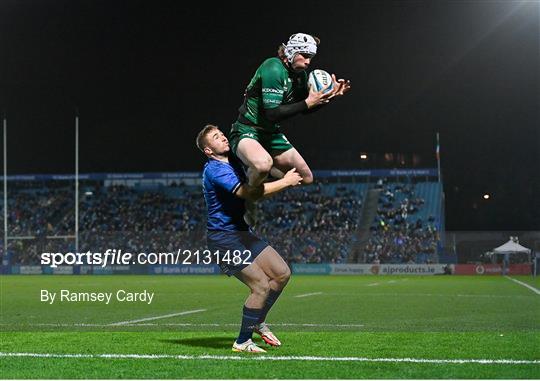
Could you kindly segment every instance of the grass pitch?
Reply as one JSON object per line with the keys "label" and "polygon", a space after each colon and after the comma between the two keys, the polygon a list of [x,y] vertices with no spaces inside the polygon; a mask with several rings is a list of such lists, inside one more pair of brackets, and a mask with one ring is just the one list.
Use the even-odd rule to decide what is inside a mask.
{"label": "grass pitch", "polygon": [[[1,321],[0,370],[2,378],[226,378],[343,378],[502,378],[540,378],[540,295],[506,277],[426,276],[294,276],[267,319],[283,343],[281,348],[269,348],[266,355],[235,354],[229,350],[236,336],[247,289],[239,281],[222,276],[117,276],[2,276],[1,281]],[[98,302],[39,302],[42,288],[56,293],[63,289],[78,292],[146,291],[155,293],[152,303],[111,301],[108,305]],[[528,277],[511,277],[539,289],[540,281]]]}

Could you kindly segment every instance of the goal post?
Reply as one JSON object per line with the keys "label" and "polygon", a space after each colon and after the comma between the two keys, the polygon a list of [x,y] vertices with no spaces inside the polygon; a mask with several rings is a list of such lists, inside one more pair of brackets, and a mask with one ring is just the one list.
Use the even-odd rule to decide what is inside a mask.
{"label": "goal post", "polygon": [[63,245],[71,243],[77,253],[79,249],[79,117],[77,108],[75,118],[75,166],[74,177],[75,185],[74,210],[75,214],[74,231],[72,235],[70,230],[66,234],[48,235],[46,234],[36,235],[31,230],[26,234],[9,236],[9,230],[8,211],[9,207],[8,202],[8,194],[7,137],[7,118],[5,110],[2,115],[3,139],[3,220],[3,256],[3,260],[12,258],[10,250],[14,247],[12,245],[17,242],[16,246],[23,251],[24,255],[28,255],[28,260],[35,260],[35,256],[39,250],[43,250],[59,248]]}

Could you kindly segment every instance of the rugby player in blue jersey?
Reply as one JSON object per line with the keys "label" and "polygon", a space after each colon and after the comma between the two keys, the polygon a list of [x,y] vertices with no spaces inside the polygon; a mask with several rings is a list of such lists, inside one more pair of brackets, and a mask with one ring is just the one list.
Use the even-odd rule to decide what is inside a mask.
{"label": "rugby player in blue jersey", "polygon": [[258,333],[266,343],[272,346],[280,346],[281,342],[271,331],[265,321],[267,313],[277,300],[290,277],[290,269],[283,259],[268,243],[254,235],[244,220],[245,201],[255,201],[301,183],[302,179],[293,167],[281,179],[254,186],[249,186],[240,162],[229,156],[230,149],[228,140],[216,125],[207,125],[199,133],[196,140],[197,147],[209,158],[203,170],[203,190],[208,212],[207,227],[207,244],[212,253],[219,252],[216,257],[221,270],[229,276],[234,276],[249,287],[250,293],[244,304],[240,333],[233,345],[232,350],[236,352],[248,352],[261,353],[266,352],[252,341],[253,332]]}

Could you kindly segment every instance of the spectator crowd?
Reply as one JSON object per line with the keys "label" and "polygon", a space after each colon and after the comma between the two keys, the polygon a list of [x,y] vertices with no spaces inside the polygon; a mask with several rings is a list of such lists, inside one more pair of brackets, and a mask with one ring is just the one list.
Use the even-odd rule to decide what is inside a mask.
{"label": "spectator crowd", "polygon": [[[177,185],[148,188],[121,185],[105,186],[97,182],[85,187],[79,199],[79,252],[99,252],[108,249],[121,249],[125,252],[173,252],[179,249],[205,250],[206,207],[200,186]],[[364,189],[353,183],[317,182],[311,185],[288,190],[272,198],[257,203],[259,221],[254,230],[257,234],[265,239],[290,263],[345,263],[356,237],[361,214]],[[75,221],[73,188],[64,186],[30,183],[11,192],[8,211],[8,235],[18,239],[10,239],[7,257],[11,264],[39,264],[39,255],[43,252],[75,252],[74,226]],[[366,250],[369,262],[409,262],[419,253],[429,256],[435,252],[438,233],[433,220],[413,219],[423,204],[423,200],[415,196],[414,186],[380,184],[381,193],[377,215]]]}
{"label": "spectator crowd", "polygon": [[437,246],[440,240],[438,228],[434,216],[429,215],[427,219],[420,216],[420,212],[426,200],[416,196],[415,184],[390,184],[380,179],[376,186],[380,190],[377,213],[370,228],[371,232],[368,242],[364,250],[369,263],[436,263]]}

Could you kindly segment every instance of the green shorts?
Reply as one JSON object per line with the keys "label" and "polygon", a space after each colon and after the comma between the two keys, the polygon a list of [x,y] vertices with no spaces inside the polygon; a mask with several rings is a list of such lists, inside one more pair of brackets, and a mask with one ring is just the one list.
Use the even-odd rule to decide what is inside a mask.
{"label": "green shorts", "polygon": [[289,150],[293,147],[283,133],[279,132],[269,132],[259,128],[243,124],[237,121],[233,124],[228,137],[231,150],[235,155],[240,140],[247,138],[255,139],[261,144],[266,151],[272,155]]}

